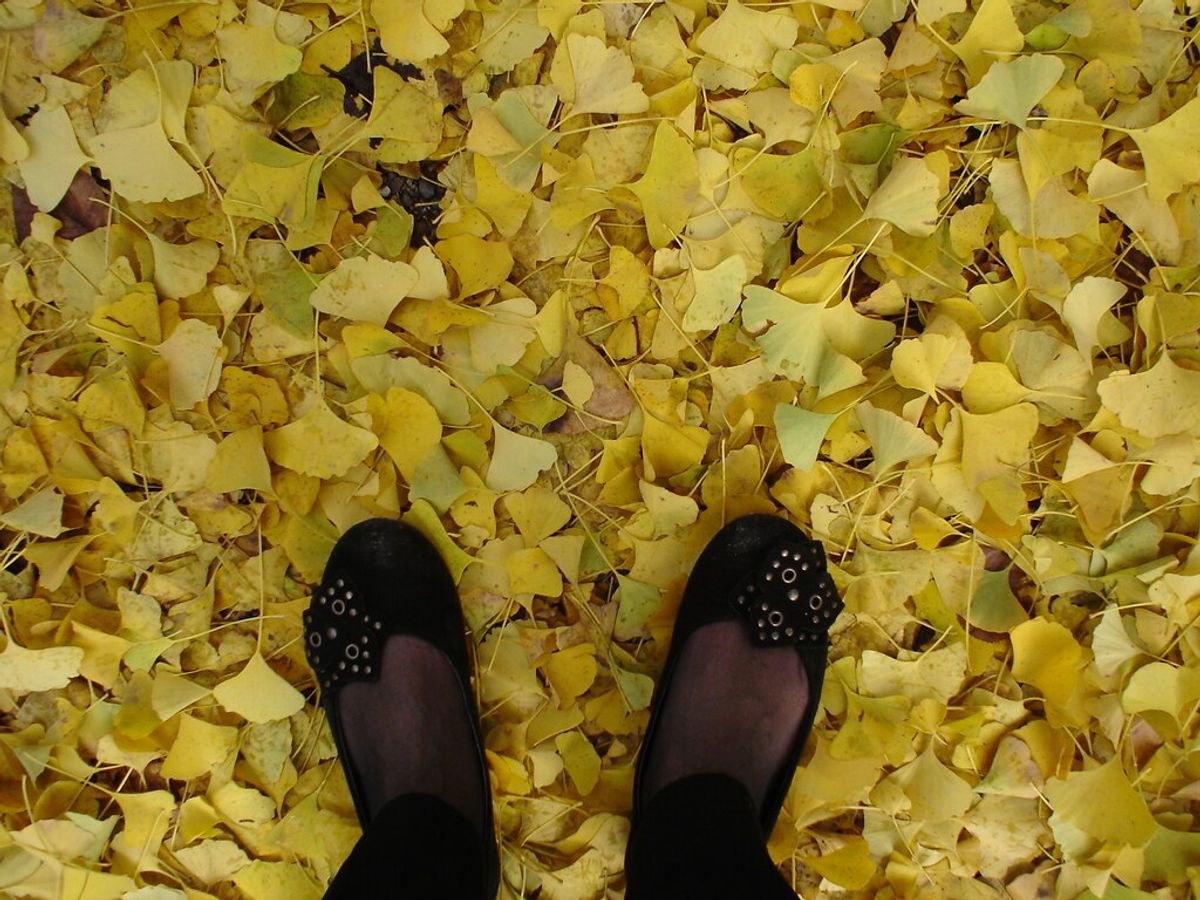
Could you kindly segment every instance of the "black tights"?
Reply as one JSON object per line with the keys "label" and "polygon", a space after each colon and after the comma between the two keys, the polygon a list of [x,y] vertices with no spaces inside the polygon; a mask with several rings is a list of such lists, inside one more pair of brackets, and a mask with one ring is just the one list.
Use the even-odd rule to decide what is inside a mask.
{"label": "black tights", "polygon": [[[795,894],[769,858],[750,794],[738,781],[725,775],[703,774],[685,777],[656,792],[633,827],[626,855],[626,900],[795,900]],[[381,809],[332,882],[325,900],[367,900],[372,897],[402,900],[485,900],[485,875],[477,834],[468,820],[450,805],[431,795],[409,794],[395,798]]]}

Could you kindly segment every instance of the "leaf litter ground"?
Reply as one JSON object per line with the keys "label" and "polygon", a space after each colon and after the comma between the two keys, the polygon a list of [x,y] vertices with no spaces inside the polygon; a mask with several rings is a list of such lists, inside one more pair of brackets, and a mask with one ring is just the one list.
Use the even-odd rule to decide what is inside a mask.
{"label": "leaf litter ground", "polygon": [[317,897],[355,841],[358,826],[300,644],[300,616],[337,534],[367,516],[403,516],[437,543],[457,579],[473,639],[508,897],[620,897],[634,760],[689,565],[724,520],[753,511],[786,514],[825,542],[845,602],[814,736],[769,849],[804,897],[1186,897],[1200,882],[1199,632],[1200,136],[1195,3],[1152,0],[753,3],[440,0],[133,4],[5,3],[0,153],[6,178],[0,317],[4,651],[0,652],[0,887],[8,896],[94,898]]}

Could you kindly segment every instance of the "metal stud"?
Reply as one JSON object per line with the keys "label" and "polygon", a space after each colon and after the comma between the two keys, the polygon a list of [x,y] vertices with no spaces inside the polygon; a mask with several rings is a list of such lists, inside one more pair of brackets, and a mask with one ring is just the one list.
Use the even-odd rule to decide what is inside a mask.
{"label": "metal stud", "polygon": [[350,607],[348,610],[348,615],[353,618],[358,616],[358,610],[354,607]]}
{"label": "metal stud", "polygon": [[810,597],[809,602],[810,609],[815,611],[821,609],[824,603],[823,598],[818,594],[813,593]]}
{"label": "metal stud", "polygon": [[766,638],[766,631],[759,631],[758,636],[760,640],[765,640]]}
{"label": "metal stud", "polygon": [[351,666],[351,671],[354,673],[358,673],[360,670],[360,666],[356,664]]}
{"label": "metal stud", "polygon": [[336,588],[341,589],[345,587],[345,580],[338,578],[335,583]]}
{"label": "metal stud", "polygon": [[769,611],[770,607],[769,603],[765,602],[763,603],[762,603],[760,608],[764,611]]}
{"label": "metal stud", "polygon": [[789,601],[794,602],[799,601],[800,593],[798,589],[793,588],[788,590],[786,595]]}
{"label": "metal stud", "polygon": [[775,569],[780,569],[782,562],[778,559],[772,561],[771,566]]}
{"label": "metal stud", "polygon": [[814,614],[811,618],[813,624],[820,624],[820,615]]}
{"label": "metal stud", "polygon": [[737,596],[736,601],[737,605],[742,606],[746,605],[747,600],[744,594]]}
{"label": "metal stud", "polygon": [[790,567],[785,569],[781,573],[781,577],[784,583],[791,584],[795,582],[797,577],[797,573],[795,569]]}
{"label": "metal stud", "polygon": [[337,638],[338,634],[336,627],[331,626],[326,629],[326,637],[331,640],[335,640]]}
{"label": "metal stud", "polygon": [[791,556],[791,551],[787,549],[783,549],[780,554],[785,560]]}
{"label": "metal stud", "polygon": [[369,640],[368,636],[364,635],[360,638],[360,643],[364,645],[368,644]]}
{"label": "metal stud", "polygon": [[372,667],[368,665],[363,667],[363,671],[365,675],[372,675]]}
{"label": "metal stud", "polygon": [[771,633],[772,640],[777,642],[780,638],[780,632],[777,630],[773,630]]}
{"label": "metal stud", "polygon": [[773,573],[768,572],[764,577],[764,580],[768,582],[773,581],[774,577]]}
{"label": "metal stud", "polygon": [[758,619],[757,624],[759,628],[764,628],[767,624],[765,619]]}
{"label": "metal stud", "polygon": [[327,603],[328,597],[324,595],[320,595],[318,599],[319,604],[323,606]]}
{"label": "metal stud", "polygon": [[376,620],[373,624],[374,629],[378,631],[382,628],[382,622]]}
{"label": "metal stud", "polygon": [[338,669],[341,670],[345,670],[346,668],[346,662],[344,661],[339,661],[338,665]]}
{"label": "metal stud", "polygon": [[777,610],[770,612],[768,619],[769,623],[774,627],[778,627],[783,623],[784,619],[783,613]]}
{"label": "metal stud", "polygon": [[352,591],[348,590],[344,592],[344,599],[348,601],[353,599],[354,595]]}
{"label": "metal stud", "polygon": [[810,564],[807,562],[802,562],[800,566],[801,571],[807,572],[810,568]]}
{"label": "metal stud", "polygon": [[344,650],[346,657],[352,660],[358,658],[360,651],[359,647],[354,644],[347,644]]}
{"label": "metal stud", "polygon": [[314,648],[319,648],[323,642],[320,634],[314,632],[309,635],[309,645]]}
{"label": "metal stud", "polygon": [[364,660],[369,659],[370,655],[369,651],[364,650],[361,655]]}
{"label": "metal stud", "polygon": [[784,634],[788,637],[792,637],[795,633],[794,628],[789,626],[785,630]]}

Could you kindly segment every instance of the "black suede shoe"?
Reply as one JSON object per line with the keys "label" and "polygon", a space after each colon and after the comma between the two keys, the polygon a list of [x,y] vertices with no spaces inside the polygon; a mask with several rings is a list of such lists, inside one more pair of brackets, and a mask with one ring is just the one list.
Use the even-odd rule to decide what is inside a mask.
{"label": "black suede shoe", "polygon": [[[351,527],[334,546],[320,586],[304,616],[306,653],[320,685],[322,700],[361,824],[366,828],[375,812],[391,799],[379,785],[403,785],[391,793],[439,794],[438,784],[448,772],[452,791],[442,791],[479,833],[487,877],[487,898],[494,898],[500,881],[489,784],[464,635],[466,630],[454,581],[434,546],[414,528],[395,520],[373,519]],[[436,735],[457,734],[456,746],[438,746]]]}
{"label": "black suede shoe", "polygon": [[753,514],[724,525],[704,550],[690,575],[674,629],[670,651],[655,692],[650,719],[637,763],[634,792],[634,826],[646,805],[659,790],[683,777],[704,773],[728,774],[747,786],[756,805],[764,837],[776,821],[817,712],[827,659],[828,629],[844,606],[827,572],[823,547],[783,517]]}

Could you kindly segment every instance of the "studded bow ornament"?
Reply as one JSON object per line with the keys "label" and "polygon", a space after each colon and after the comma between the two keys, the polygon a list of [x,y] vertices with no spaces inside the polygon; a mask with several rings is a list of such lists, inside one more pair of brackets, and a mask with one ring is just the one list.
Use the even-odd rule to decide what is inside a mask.
{"label": "studded bow ornament", "polygon": [[323,689],[330,690],[345,681],[376,680],[381,654],[379,635],[384,623],[362,608],[353,588],[342,577],[314,595],[314,601],[303,615],[306,634],[306,653]]}
{"label": "studded bow ornament", "polygon": [[733,604],[748,621],[753,644],[759,646],[814,643],[825,639],[828,629],[845,606],[827,572],[824,551],[819,543],[783,543],[776,546],[766,560],[745,582],[732,599]]}

